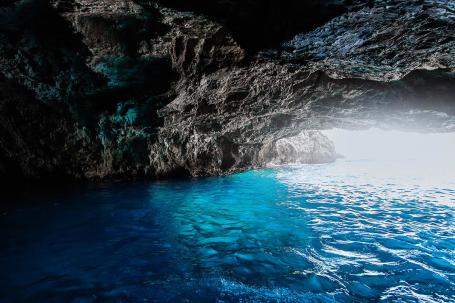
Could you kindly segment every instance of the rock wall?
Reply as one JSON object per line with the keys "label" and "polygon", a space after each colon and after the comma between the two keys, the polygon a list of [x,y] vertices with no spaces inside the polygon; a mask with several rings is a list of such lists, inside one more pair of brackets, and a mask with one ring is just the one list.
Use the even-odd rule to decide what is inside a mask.
{"label": "rock wall", "polygon": [[[334,127],[355,128],[378,127],[416,129],[427,131],[454,131],[455,124],[455,4],[445,0],[385,1],[201,1],[190,4],[181,1],[83,0],[22,0],[1,2],[0,7],[0,172],[2,179],[11,180],[64,178],[69,179],[136,178],[215,175],[235,172],[262,166],[269,162],[282,163],[290,161],[320,162],[333,160],[336,154],[316,130]],[[289,143],[306,131],[301,150]]]}

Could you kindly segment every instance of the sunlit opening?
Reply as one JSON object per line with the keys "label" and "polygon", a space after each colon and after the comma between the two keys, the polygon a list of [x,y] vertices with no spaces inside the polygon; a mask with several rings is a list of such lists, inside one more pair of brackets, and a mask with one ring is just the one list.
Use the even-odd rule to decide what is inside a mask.
{"label": "sunlit opening", "polygon": [[389,131],[374,129],[359,131],[335,129],[323,132],[334,142],[337,153],[344,157],[339,160],[356,165],[346,165],[345,168],[351,170],[360,170],[364,174],[390,182],[412,184],[441,186],[449,184],[455,184],[455,133],[418,133],[398,131]]}

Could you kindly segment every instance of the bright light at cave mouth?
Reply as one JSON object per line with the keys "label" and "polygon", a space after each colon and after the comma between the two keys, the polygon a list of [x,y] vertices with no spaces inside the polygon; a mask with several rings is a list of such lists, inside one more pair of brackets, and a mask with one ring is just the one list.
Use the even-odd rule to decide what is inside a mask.
{"label": "bright light at cave mouth", "polygon": [[455,133],[424,133],[397,131],[390,131],[377,129],[361,130],[350,130],[335,129],[322,132],[334,142],[337,153],[344,157],[337,161],[345,164],[339,169],[346,169],[345,174],[360,174],[371,180],[389,182],[396,184],[443,187],[455,188]]}

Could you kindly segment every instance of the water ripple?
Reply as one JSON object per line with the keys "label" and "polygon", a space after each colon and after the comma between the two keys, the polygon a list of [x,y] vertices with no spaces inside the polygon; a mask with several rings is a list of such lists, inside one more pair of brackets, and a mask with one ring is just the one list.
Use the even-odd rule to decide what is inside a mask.
{"label": "water ripple", "polygon": [[378,180],[352,171],[353,163],[340,162],[324,165],[283,167],[268,171],[251,172],[230,176],[197,180],[115,185],[81,192],[70,197],[50,198],[33,202],[32,206],[9,211],[0,218],[0,232],[4,249],[0,255],[1,276],[0,302],[300,302],[455,302],[455,223],[454,187],[450,184],[441,184],[437,187],[414,183],[403,183],[398,180]]}

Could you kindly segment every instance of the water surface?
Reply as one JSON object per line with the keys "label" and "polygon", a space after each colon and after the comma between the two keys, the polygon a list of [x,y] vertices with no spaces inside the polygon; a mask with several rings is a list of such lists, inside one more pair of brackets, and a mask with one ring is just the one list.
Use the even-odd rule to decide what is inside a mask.
{"label": "water surface", "polygon": [[340,160],[333,164],[292,166],[205,179],[143,183],[120,183],[36,198],[28,204],[4,210],[0,217],[0,235],[2,240],[0,256],[0,302],[300,302],[455,302],[455,185],[452,180],[436,184],[425,182],[405,182],[390,176],[371,177],[368,173],[381,164],[358,161]]}

